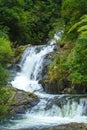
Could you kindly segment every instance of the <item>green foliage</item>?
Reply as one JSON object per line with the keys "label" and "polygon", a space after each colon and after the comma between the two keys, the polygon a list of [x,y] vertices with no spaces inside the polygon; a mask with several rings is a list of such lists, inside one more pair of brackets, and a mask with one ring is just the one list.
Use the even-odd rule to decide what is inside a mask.
{"label": "green foliage", "polygon": [[66,74],[67,74],[65,69],[62,64],[62,63],[66,63],[63,61],[65,59],[65,55],[61,55],[63,56],[58,56],[54,62],[50,65],[49,70],[49,77],[51,82],[52,80],[52,82],[56,79],[57,79],[59,84],[60,84],[66,80]]}
{"label": "green foliage", "polygon": [[87,15],[83,15],[80,19],[80,21],[74,24],[71,28],[68,33],[72,32],[73,30],[77,29],[78,35],[79,35],[78,38],[80,40],[87,40]]}
{"label": "green foliage", "polygon": [[52,25],[55,21],[58,17],[59,19],[60,13],[59,15],[58,9],[60,12],[60,4],[58,5],[56,1],[51,0],[47,1],[41,1],[37,0],[39,1],[35,1],[34,5],[30,12],[29,13],[29,29],[30,43],[37,44],[45,43],[46,45],[46,42],[49,38],[49,32],[53,29],[53,25]]}
{"label": "green foliage", "polygon": [[0,25],[0,38],[2,38],[9,39],[8,32],[9,28],[8,30],[8,27]]}
{"label": "green foliage", "polygon": [[[53,25],[53,29],[49,32],[49,37],[52,38],[53,38],[54,34],[58,34],[60,31],[62,35],[63,34],[64,28],[64,23],[63,19],[59,18],[54,21],[56,22],[53,22],[52,27]],[[62,33],[61,31],[62,29]],[[61,36],[61,35],[60,34],[60,36]]]}
{"label": "green foliage", "polygon": [[8,28],[8,35],[11,41],[13,41],[17,45],[30,43],[34,44],[38,44],[45,43],[49,37],[49,32],[53,29],[53,25],[52,25],[55,21],[56,19],[60,17],[60,12],[61,4],[60,0],[59,1],[53,0],[44,1],[36,0],[38,1],[26,0],[15,0],[11,1],[7,0],[1,0],[0,3],[0,25],[5,27]]}
{"label": "green foliage", "polygon": [[87,1],[86,0],[82,0],[78,1],[79,0],[72,0],[74,1],[70,0],[64,0],[62,3],[62,16],[64,19],[66,25],[68,26],[69,25],[73,25],[73,23],[74,23],[79,20],[79,19],[82,15],[87,13]]}
{"label": "green foliage", "polygon": [[[77,84],[82,85],[84,86],[87,82],[87,42],[86,40],[83,44],[83,40],[79,42],[74,44],[73,48],[69,46],[71,45],[69,44],[68,43],[68,47],[66,51],[63,47],[62,53],[59,53],[56,57],[56,61],[54,61],[51,65],[49,69],[49,76],[51,81],[52,79],[52,81],[56,78],[60,83],[68,81],[71,81],[72,84]],[[71,52],[70,50],[71,48]]]}
{"label": "green foliage", "polygon": [[6,64],[10,61],[13,55],[13,52],[11,48],[11,44],[10,41],[3,38],[0,38],[0,87],[3,87],[1,86],[6,85],[7,81],[8,73],[5,69]]}
{"label": "green foliage", "polygon": [[8,76],[8,73],[1,65],[0,63],[0,88],[5,85],[6,85]]}
{"label": "green foliage", "polygon": [[87,66],[86,68],[87,62],[87,45],[82,45],[77,43],[74,48],[73,48],[71,53],[70,54],[67,59],[67,61],[69,72],[69,78],[71,79],[72,83],[74,83],[85,84],[87,81]]}
{"label": "green foliage", "polygon": [[87,15],[83,15],[80,19],[80,21],[74,24],[69,31],[69,33],[76,29],[78,33],[78,38],[77,42],[78,41],[75,45],[70,55],[71,58],[70,61],[68,56],[68,61],[70,62],[67,62],[69,66],[69,68],[71,71],[70,70],[70,75],[69,75],[73,83],[85,84],[87,81],[87,74],[86,76],[87,71],[86,67],[87,63],[87,55],[86,57],[87,53]]}
{"label": "green foliage", "polygon": [[[8,82],[8,78],[9,74],[7,70],[5,69],[6,65],[11,59],[13,55],[13,52],[11,46],[11,42],[8,40],[7,35],[4,34],[6,34],[4,29],[3,32],[3,36],[0,35],[1,36],[0,39],[0,119],[5,117],[9,108],[9,104],[10,102],[8,100],[10,96],[10,93],[11,95],[9,88],[8,90],[2,87],[5,86],[6,86],[7,82]],[[6,37],[7,39],[5,39]]]}
{"label": "green foliage", "polygon": [[8,113],[9,107],[13,99],[12,96],[13,93],[10,87],[6,87],[8,88],[4,87],[0,89],[0,120],[1,120],[6,117],[7,113]]}
{"label": "green foliage", "polygon": [[86,14],[87,12],[87,1],[85,0],[79,0],[81,1],[75,0],[64,0],[62,3],[62,17],[65,23],[65,29],[66,39],[67,39],[71,40],[76,39],[77,35],[76,31],[74,32],[73,30],[73,33],[67,33],[73,25],[74,24],[79,21],[79,20],[81,16]]}
{"label": "green foliage", "polygon": [[71,44],[67,42],[67,43],[63,49],[60,48],[58,51],[58,55],[57,53],[55,57],[56,57],[56,58],[54,62],[53,61],[49,68],[49,79],[52,81],[54,81],[56,78],[60,84],[66,81],[69,73],[68,66],[66,63],[67,62],[67,58],[70,52],[71,52],[72,46]]}
{"label": "green foliage", "polygon": [[8,62],[13,55],[13,52],[11,48],[11,42],[10,41],[3,38],[0,38],[0,63],[2,64],[6,64],[6,62]]}

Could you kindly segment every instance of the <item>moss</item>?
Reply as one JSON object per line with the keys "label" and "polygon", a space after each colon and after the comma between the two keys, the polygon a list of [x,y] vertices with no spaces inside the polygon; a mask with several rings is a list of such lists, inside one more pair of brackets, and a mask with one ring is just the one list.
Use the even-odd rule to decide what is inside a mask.
{"label": "moss", "polygon": [[16,64],[20,59],[23,53],[26,48],[32,46],[29,44],[27,45],[22,46],[24,45],[22,45],[16,48],[15,51],[15,53],[14,60]]}
{"label": "moss", "polygon": [[58,79],[60,83],[66,80],[68,73],[68,72],[64,66],[62,65],[65,63],[68,56],[73,46],[69,41],[68,43],[64,43],[64,44],[63,48],[58,49],[58,50],[55,54],[55,59],[50,66],[48,70],[49,76],[49,80],[52,81],[56,79]]}
{"label": "moss", "polygon": [[14,93],[11,87],[4,87],[0,89],[0,119],[1,119],[5,118],[7,114],[11,103],[12,103],[14,95]]}

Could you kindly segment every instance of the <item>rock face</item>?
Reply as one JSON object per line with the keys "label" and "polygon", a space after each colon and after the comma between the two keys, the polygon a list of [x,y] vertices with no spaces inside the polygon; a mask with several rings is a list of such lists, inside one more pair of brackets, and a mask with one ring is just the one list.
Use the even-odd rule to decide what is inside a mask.
{"label": "rock face", "polygon": [[61,93],[64,88],[65,87],[61,84],[60,86],[57,80],[51,82],[50,80],[42,80],[41,83],[43,87],[45,92],[52,94],[56,94]]}
{"label": "rock face", "polygon": [[41,81],[39,82],[41,83],[43,87],[45,92],[52,94],[86,94],[87,92],[87,85],[84,86],[82,85],[77,84],[73,85],[72,84],[70,81],[64,81],[64,82],[60,84],[58,80],[59,79],[53,79],[55,80],[51,81],[48,79],[44,79]]}
{"label": "rock face", "polygon": [[25,113],[26,110],[36,105],[39,101],[38,97],[36,95],[29,92],[24,92],[26,91],[19,90],[15,88],[13,88],[12,91],[13,91],[13,95],[11,96],[12,100],[12,101],[9,108],[8,113],[8,115],[20,114]]}
{"label": "rock face", "polygon": [[15,51],[14,62],[17,63],[18,63],[21,58],[23,53],[25,49],[31,46],[30,44],[26,45],[22,46],[24,45],[22,45],[16,48]]}
{"label": "rock face", "polygon": [[54,49],[54,51],[49,53],[50,54],[48,54],[44,56],[43,67],[41,74],[39,74],[39,78],[37,79],[40,79],[40,83],[44,78],[45,80],[48,76],[48,68],[50,64],[51,64],[55,57],[55,50],[56,52],[58,50],[58,46],[55,44],[53,51]]}
{"label": "rock face", "polygon": [[54,52],[53,52],[49,53],[49,54],[45,56],[43,64],[42,75],[41,73],[42,77],[41,75],[42,78],[40,79],[44,79],[48,77],[48,70],[47,72],[48,68],[48,67],[54,59]]}

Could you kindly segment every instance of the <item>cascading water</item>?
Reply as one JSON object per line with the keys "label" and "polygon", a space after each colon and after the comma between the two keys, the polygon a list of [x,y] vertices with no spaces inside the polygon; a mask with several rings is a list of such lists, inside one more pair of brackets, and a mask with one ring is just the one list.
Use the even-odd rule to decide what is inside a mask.
{"label": "cascading water", "polygon": [[39,90],[37,89],[42,89],[40,84],[38,84],[39,79],[40,81],[42,68],[44,66],[42,66],[44,59],[44,58],[46,55],[47,54],[53,51],[54,45],[52,47],[52,45],[50,46],[38,46],[27,48],[26,51],[25,51],[21,62],[20,65],[22,68],[21,72],[19,73],[17,73],[17,75],[12,83],[13,86],[23,90],[33,92]]}
{"label": "cascading water", "polygon": [[57,95],[47,94],[43,91],[42,87],[39,83],[39,80],[41,80],[41,74],[43,66],[45,56],[51,52],[53,51],[55,45],[43,45],[45,46],[40,46],[30,47],[26,49],[21,60],[20,65],[22,69],[21,68],[21,72],[18,72],[12,83],[13,86],[23,90],[33,92],[38,95],[39,99],[40,97],[40,102],[34,107],[30,110],[25,113],[27,114],[23,114],[20,118],[16,119],[11,119],[7,125],[8,126],[4,126],[4,130],[6,129],[7,130],[16,130],[28,128],[37,128],[38,130],[45,127],[68,123],[73,122],[82,122],[87,123],[87,100],[85,95]]}

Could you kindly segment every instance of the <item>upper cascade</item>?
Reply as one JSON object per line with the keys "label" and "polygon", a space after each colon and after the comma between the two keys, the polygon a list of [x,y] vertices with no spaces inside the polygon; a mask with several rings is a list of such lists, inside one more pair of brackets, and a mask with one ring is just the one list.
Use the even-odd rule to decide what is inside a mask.
{"label": "upper cascade", "polygon": [[18,72],[16,77],[15,78],[13,82],[12,80],[12,86],[17,87],[15,88],[21,89],[27,91],[33,92],[39,89],[41,89],[41,85],[38,84],[38,80],[39,81],[41,77],[41,73],[43,68],[43,64],[45,56],[54,50],[55,46],[56,45],[41,45],[43,46],[39,46],[31,47],[27,48],[24,53],[21,60],[20,65],[22,69],[21,68],[21,72]]}

